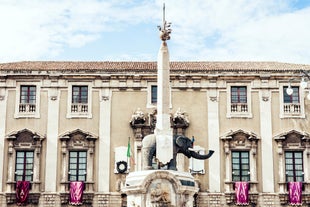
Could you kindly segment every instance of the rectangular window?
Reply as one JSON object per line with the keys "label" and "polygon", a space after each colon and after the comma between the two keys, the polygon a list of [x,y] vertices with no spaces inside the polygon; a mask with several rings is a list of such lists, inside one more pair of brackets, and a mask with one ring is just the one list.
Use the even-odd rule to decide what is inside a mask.
{"label": "rectangular window", "polygon": [[299,87],[294,86],[290,87],[292,88],[293,92],[291,95],[287,94],[287,86],[283,87],[283,110],[285,114],[300,114],[301,112],[300,98],[299,93]]}
{"label": "rectangular window", "polygon": [[86,86],[73,86],[72,89],[72,103],[88,103],[88,87]]}
{"label": "rectangular window", "polygon": [[88,113],[88,86],[72,86],[72,97],[71,112],[76,113]]}
{"label": "rectangular window", "polygon": [[247,90],[246,86],[232,86],[231,89],[231,103],[247,103]]}
{"label": "rectangular window", "polygon": [[232,181],[250,181],[250,173],[249,152],[245,151],[232,151]]}
{"label": "rectangular window", "polygon": [[302,182],[303,180],[303,152],[299,151],[288,151],[290,152],[285,152],[285,166],[286,178],[286,182]]}
{"label": "rectangular window", "polygon": [[157,86],[156,85],[152,85],[151,88],[151,102],[152,104],[156,104],[157,102]]}
{"label": "rectangular window", "polygon": [[20,89],[20,97],[19,112],[35,112],[36,110],[36,86],[34,86],[26,85],[28,86],[22,85]]}
{"label": "rectangular window", "polygon": [[288,93],[286,92],[288,87],[286,86],[287,87],[283,87],[284,101],[284,103],[298,103],[300,102],[299,97],[299,87],[294,86],[292,87],[291,87],[293,91],[294,92],[290,95],[286,94]]}
{"label": "rectangular window", "polygon": [[70,151],[69,154],[69,181],[86,181],[87,163],[87,152],[85,151]]}
{"label": "rectangular window", "polygon": [[32,151],[17,151],[16,154],[15,176],[15,181],[32,181],[33,179],[33,174],[34,156],[34,152]]}
{"label": "rectangular window", "polygon": [[247,87],[245,86],[231,86],[231,112],[236,113],[240,113],[248,112],[247,95]]}

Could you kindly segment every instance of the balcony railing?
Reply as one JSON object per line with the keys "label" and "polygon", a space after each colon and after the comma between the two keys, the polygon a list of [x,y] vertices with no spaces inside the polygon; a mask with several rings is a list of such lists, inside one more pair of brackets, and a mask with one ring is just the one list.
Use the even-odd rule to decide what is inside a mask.
{"label": "balcony railing", "polygon": [[241,113],[248,112],[248,104],[246,103],[231,103],[231,113]]}
{"label": "balcony railing", "polygon": [[284,103],[283,108],[284,114],[300,114],[301,112],[301,107],[299,103]]}
{"label": "balcony railing", "polygon": [[88,104],[86,103],[87,104],[83,103],[79,103],[77,104],[72,104],[71,107],[71,113],[88,113]]}
{"label": "balcony railing", "polygon": [[22,103],[20,103],[19,106],[19,112],[22,113],[32,113],[36,112],[36,104]]}

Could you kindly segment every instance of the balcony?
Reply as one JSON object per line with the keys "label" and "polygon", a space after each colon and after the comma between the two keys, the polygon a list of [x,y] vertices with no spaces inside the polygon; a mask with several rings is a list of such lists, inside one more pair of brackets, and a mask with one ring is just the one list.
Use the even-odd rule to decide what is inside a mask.
{"label": "balcony", "polygon": [[24,103],[20,103],[19,106],[19,112],[22,113],[35,113],[36,111],[36,104]]}
{"label": "balcony", "polygon": [[283,110],[284,114],[289,115],[300,115],[301,111],[301,108],[300,103],[284,103],[283,106]]}
{"label": "balcony", "polygon": [[248,111],[248,104],[246,103],[231,103],[231,113],[247,113]]}
{"label": "balcony", "polygon": [[81,103],[75,104],[77,103],[72,103],[71,108],[71,113],[85,114],[88,113],[88,104],[86,103]]}

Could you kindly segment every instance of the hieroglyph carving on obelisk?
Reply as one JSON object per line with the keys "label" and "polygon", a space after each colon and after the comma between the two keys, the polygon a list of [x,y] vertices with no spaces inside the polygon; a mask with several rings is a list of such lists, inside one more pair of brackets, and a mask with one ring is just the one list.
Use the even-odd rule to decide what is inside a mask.
{"label": "hieroglyph carving on obelisk", "polygon": [[169,108],[170,108],[170,64],[168,47],[166,41],[170,39],[170,35],[171,31],[170,26],[171,23],[167,23],[165,19],[165,4],[163,7],[163,25],[158,27],[160,31],[160,37],[162,41],[158,55],[157,70],[158,68],[157,83],[157,113],[155,133],[156,139],[156,157],[161,163],[165,164],[169,162],[173,157],[173,132],[171,128]]}

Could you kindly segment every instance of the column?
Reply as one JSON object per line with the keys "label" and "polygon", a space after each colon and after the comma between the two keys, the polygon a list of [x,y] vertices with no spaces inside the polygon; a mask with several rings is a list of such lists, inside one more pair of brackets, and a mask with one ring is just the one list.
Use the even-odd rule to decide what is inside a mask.
{"label": "column", "polygon": [[48,192],[56,192],[57,179],[57,159],[58,155],[57,151],[58,147],[57,148],[58,143],[59,117],[59,92],[57,89],[51,88],[48,91],[48,109],[47,114],[48,112],[47,128],[46,143],[47,141],[46,163],[48,163],[46,166],[45,186],[45,191]]}
{"label": "column", "polygon": [[169,53],[167,43],[163,41],[160,48],[158,55],[157,70],[158,68],[157,83],[157,114],[155,134],[156,136],[156,158],[163,163],[168,163],[173,157],[173,132],[171,128],[170,117],[170,110],[169,112],[170,104],[170,74],[169,57]]}
{"label": "column", "polygon": [[262,168],[261,166],[262,172],[263,192],[274,192],[274,177],[273,172],[275,172],[271,169],[274,169],[273,162],[272,136],[272,124],[271,113],[272,115],[270,96],[271,96],[270,91],[264,90],[266,91],[261,91],[259,92],[260,106],[260,128],[261,140],[262,148],[261,146],[262,151],[261,153],[263,162],[262,163]]}
{"label": "column", "polygon": [[110,186],[110,179],[109,181],[110,174],[109,176],[111,166],[110,165],[110,138],[111,132],[110,134],[111,110],[111,106],[112,92],[107,89],[103,89],[102,92],[100,105],[99,136],[99,157],[98,155],[99,162],[98,169],[97,167],[99,180],[98,187],[98,191],[101,192],[109,192]]}
{"label": "column", "polygon": [[208,92],[207,106],[208,126],[208,138],[209,150],[214,150],[215,152],[209,160],[208,158],[209,166],[209,191],[212,192],[220,192],[220,177],[221,173],[220,168],[220,148],[219,127],[219,108],[217,98],[217,93],[216,89],[210,89]]}
{"label": "column", "polygon": [[[4,151],[5,132],[6,121],[6,117],[7,101],[6,90],[4,89],[0,89],[0,115],[1,113],[0,120],[0,169],[3,169]],[[0,192],[2,191],[3,171],[4,170],[0,170]]]}

